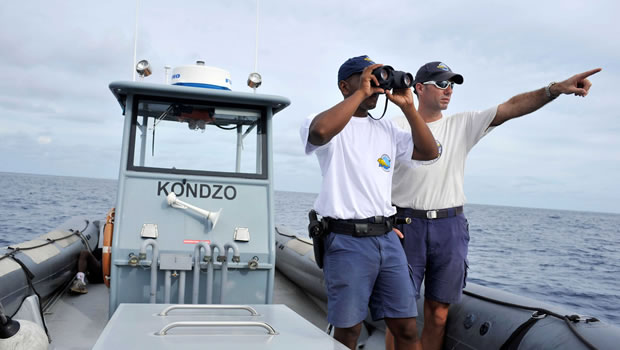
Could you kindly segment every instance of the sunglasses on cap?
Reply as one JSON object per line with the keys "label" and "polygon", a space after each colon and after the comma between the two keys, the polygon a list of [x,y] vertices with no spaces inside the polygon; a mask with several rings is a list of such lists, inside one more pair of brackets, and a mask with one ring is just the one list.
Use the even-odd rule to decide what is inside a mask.
{"label": "sunglasses on cap", "polygon": [[439,89],[444,90],[448,88],[449,87],[454,88],[454,83],[455,82],[443,80],[445,81],[430,81],[424,82],[421,84],[426,85],[433,85]]}

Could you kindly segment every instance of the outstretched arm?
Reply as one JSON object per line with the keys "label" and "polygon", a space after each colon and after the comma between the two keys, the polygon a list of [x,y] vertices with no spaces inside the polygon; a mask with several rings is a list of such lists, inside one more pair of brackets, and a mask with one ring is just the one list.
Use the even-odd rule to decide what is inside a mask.
{"label": "outstretched arm", "polygon": [[517,95],[498,106],[497,113],[490,126],[497,126],[502,124],[506,121],[515,118],[534,112],[557,97],[562,94],[572,94],[583,97],[587,95],[592,83],[586,78],[602,70],[598,68],[578,74],[577,74],[561,82],[553,84],[549,87],[550,96],[547,95],[547,89],[543,88],[533,91]]}
{"label": "outstretched arm", "polygon": [[431,160],[438,157],[438,149],[435,139],[426,123],[418,113],[414,106],[413,99],[413,95],[410,88],[404,89],[395,89],[393,95],[390,91],[386,91],[386,95],[388,99],[399,106],[407,119],[411,129],[412,137],[414,141],[414,148],[412,156],[412,159],[419,160]]}
{"label": "outstretched arm", "polygon": [[315,116],[310,125],[308,139],[310,143],[316,146],[320,146],[327,143],[345,127],[360,105],[365,99],[375,93],[384,93],[383,89],[371,86],[371,79],[378,86],[379,84],[376,77],[372,74],[372,70],[383,65],[381,64],[375,64],[365,68],[359,80],[359,87],[351,87],[347,85],[341,88],[346,89],[345,93],[351,93],[342,101],[331,108]]}

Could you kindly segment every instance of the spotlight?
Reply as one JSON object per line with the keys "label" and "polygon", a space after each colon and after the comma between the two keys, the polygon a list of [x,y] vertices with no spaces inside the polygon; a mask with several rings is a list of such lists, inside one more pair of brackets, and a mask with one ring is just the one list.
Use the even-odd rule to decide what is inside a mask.
{"label": "spotlight", "polygon": [[262,78],[260,74],[255,72],[254,72],[250,74],[247,81],[247,84],[249,87],[254,89],[259,87],[260,86],[262,82]]}
{"label": "spotlight", "polygon": [[152,72],[150,66],[150,65],[147,60],[140,60],[136,65],[136,70],[138,74],[139,74],[141,78],[148,77]]}

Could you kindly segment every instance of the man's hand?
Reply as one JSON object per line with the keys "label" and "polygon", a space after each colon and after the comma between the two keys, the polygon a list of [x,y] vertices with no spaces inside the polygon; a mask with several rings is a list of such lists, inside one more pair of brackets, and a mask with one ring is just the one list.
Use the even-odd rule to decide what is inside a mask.
{"label": "man's hand", "polygon": [[498,106],[496,115],[490,125],[492,127],[500,125],[509,120],[515,118],[534,112],[557,97],[561,94],[573,94],[584,97],[587,95],[592,83],[586,78],[602,70],[601,68],[596,68],[573,76],[561,82],[553,84],[549,87],[549,91],[551,98],[547,95],[546,90],[542,88],[537,90],[517,95]]}
{"label": "man's hand", "polygon": [[592,83],[586,78],[601,71],[601,67],[596,69],[590,70],[573,76],[561,82],[555,84],[551,86],[550,90],[551,96],[557,96],[561,94],[573,94],[577,96],[585,97],[587,95]]}
{"label": "man's hand", "polygon": [[[382,64],[373,64],[373,65],[366,67],[363,71],[360,78],[358,91],[364,93],[365,97],[370,97],[371,95],[379,93],[380,95],[386,91],[383,89],[378,87],[379,83],[376,77],[372,74],[373,70],[384,65]],[[375,86],[373,87],[371,82],[375,82]]]}
{"label": "man's hand", "polygon": [[388,99],[395,104],[400,107],[403,111],[412,107],[414,102],[413,94],[410,88],[406,88],[402,89],[394,89],[394,92],[392,93],[388,90],[385,92]]}

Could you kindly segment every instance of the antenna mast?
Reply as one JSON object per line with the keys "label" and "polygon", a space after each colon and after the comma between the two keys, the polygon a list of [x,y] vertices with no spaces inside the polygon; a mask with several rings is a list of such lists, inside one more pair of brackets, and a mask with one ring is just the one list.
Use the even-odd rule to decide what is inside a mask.
{"label": "antenna mast", "polygon": [[259,0],[256,0],[256,27],[255,48],[255,63],[254,72],[258,72],[258,52],[259,32]]}
{"label": "antenna mast", "polygon": [[255,61],[254,72],[250,73],[247,81],[247,85],[252,88],[254,93],[256,93],[256,88],[260,86],[262,82],[262,78],[258,71],[258,44],[259,22],[259,0],[256,0],[256,26],[255,49]]}
{"label": "antenna mast", "polygon": [[136,81],[136,71],[135,66],[137,59],[137,47],[138,27],[138,10],[139,0],[136,0],[135,13],[135,19],[134,40],[134,48],[132,65],[133,77],[133,81]]}

